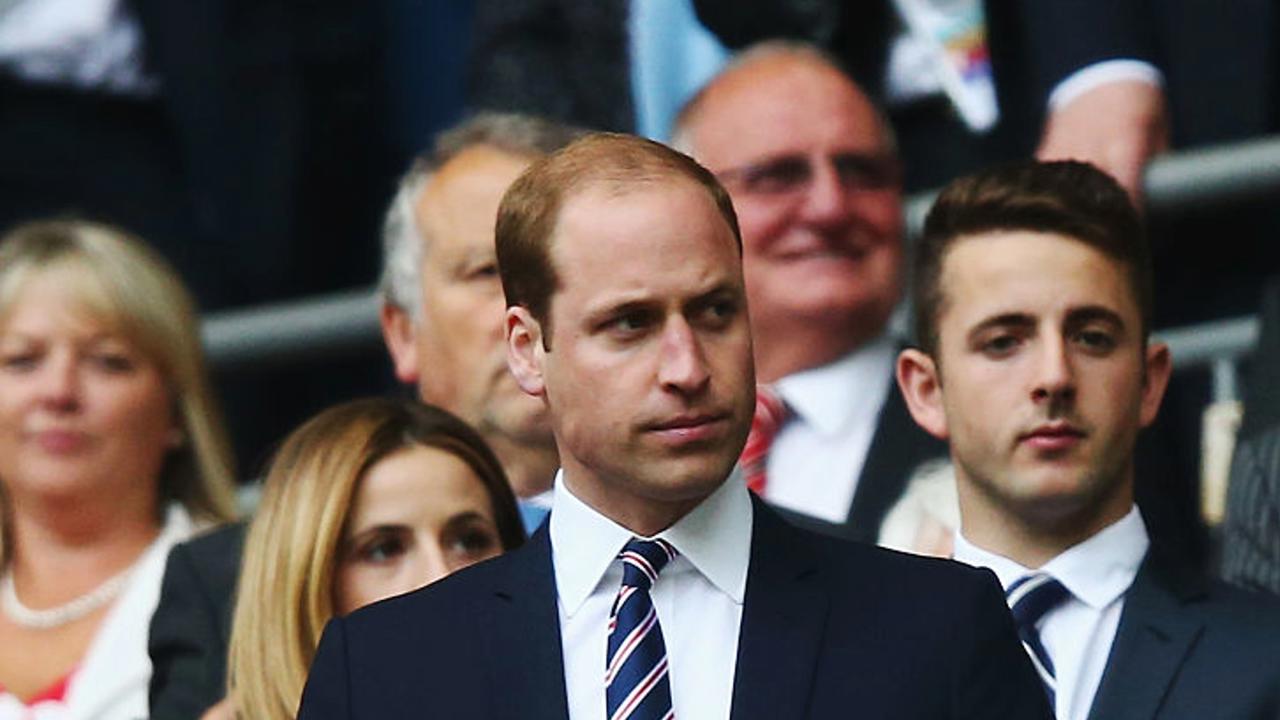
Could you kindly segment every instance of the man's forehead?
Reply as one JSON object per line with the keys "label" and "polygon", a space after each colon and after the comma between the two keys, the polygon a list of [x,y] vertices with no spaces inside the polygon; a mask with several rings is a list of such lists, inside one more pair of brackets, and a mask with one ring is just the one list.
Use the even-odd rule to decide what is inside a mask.
{"label": "man's forehead", "polygon": [[496,194],[499,199],[506,189],[532,162],[532,158],[507,152],[489,145],[474,145],[460,152],[433,173],[420,198],[419,206],[434,204],[438,200],[479,199],[489,199]]}
{"label": "man's forehead", "polygon": [[945,317],[954,311],[977,323],[993,317],[1037,317],[1050,312],[1066,320],[1082,308],[1106,308],[1127,323],[1138,323],[1137,299],[1123,262],[1076,238],[1045,232],[1013,230],[975,234],[954,239],[943,255],[939,281],[941,294],[939,317]]}
{"label": "man's forehead", "polygon": [[488,145],[477,145],[462,151],[431,176],[422,191],[414,208],[417,222],[422,229],[428,248],[461,245],[484,247],[492,245],[497,209],[506,190],[531,162],[530,158],[506,152]]}
{"label": "man's forehead", "polygon": [[729,71],[713,82],[692,119],[692,140],[699,157],[719,171],[728,163],[752,162],[788,154],[804,153],[818,149],[873,152],[883,150],[887,142],[871,102],[841,72],[814,58],[790,53],[766,56]]}
{"label": "man's forehead", "polygon": [[[620,213],[629,213],[642,204],[654,221],[667,218],[666,208],[689,207],[691,202],[707,212],[701,217],[713,223],[711,230],[731,253],[735,264],[740,267],[740,258],[732,232],[706,188],[688,178],[675,174],[638,180],[617,181],[607,180],[593,181],[575,189],[564,198],[550,237],[550,257],[558,272],[565,270],[564,263],[589,257],[609,257],[615,254],[639,250],[645,254],[662,252],[657,246],[666,235],[655,235],[653,246],[638,248],[632,243],[619,244],[610,240],[612,219]],[[676,262],[685,254],[678,248],[668,248],[664,254]],[[627,268],[619,265],[619,277],[625,276]],[[690,228],[695,227],[695,218],[686,218]],[[683,201],[683,205],[672,204]]]}

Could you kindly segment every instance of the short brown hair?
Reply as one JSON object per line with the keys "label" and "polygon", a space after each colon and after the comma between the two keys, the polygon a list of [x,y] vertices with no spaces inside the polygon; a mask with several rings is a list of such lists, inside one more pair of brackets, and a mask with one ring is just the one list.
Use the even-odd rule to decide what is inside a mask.
{"label": "short brown hair", "polygon": [[949,247],[965,237],[983,233],[1006,231],[1026,231],[1062,234],[1092,247],[1126,267],[1128,280],[1139,310],[1143,338],[1149,334],[1153,309],[1151,254],[1143,223],[1128,194],[1111,176],[1090,164],[1073,161],[1038,162],[1024,161],[986,170],[955,180],[942,191],[927,216],[922,236],[916,247],[913,265],[913,300],[915,340],[923,351],[936,358],[938,346],[938,321],[946,302],[941,286],[942,267]]}
{"label": "short brown hair", "polygon": [[551,257],[551,239],[557,225],[560,211],[568,198],[590,186],[605,184],[623,194],[627,186],[684,178],[705,189],[729,226],[741,253],[741,237],[735,212],[727,193],[711,173],[686,155],[654,141],[618,133],[593,133],[534,163],[508,189],[499,207],[495,230],[497,259],[507,306],[525,306],[543,327],[543,344],[549,348],[549,313],[551,297],[560,285]]}

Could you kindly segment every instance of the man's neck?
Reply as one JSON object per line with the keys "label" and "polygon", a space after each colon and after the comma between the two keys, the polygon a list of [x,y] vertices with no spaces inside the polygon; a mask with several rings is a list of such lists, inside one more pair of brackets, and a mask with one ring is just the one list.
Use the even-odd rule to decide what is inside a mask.
{"label": "man's neck", "polygon": [[623,496],[610,492],[599,484],[575,482],[572,472],[566,469],[564,476],[565,487],[575,497],[598,513],[640,537],[653,537],[675,524],[700,504],[706,497],[660,502],[650,499],[639,501],[633,496]]}
{"label": "man's neck", "polygon": [[1132,507],[1133,501],[1131,491],[1122,497],[1118,496],[1103,509],[1094,508],[1073,513],[1054,514],[1046,513],[1031,513],[1017,514],[992,510],[988,505],[967,501],[963,488],[961,494],[961,531],[965,539],[974,546],[1002,556],[1028,569],[1038,569],[1067,550],[1087,540],[1124,517]]}

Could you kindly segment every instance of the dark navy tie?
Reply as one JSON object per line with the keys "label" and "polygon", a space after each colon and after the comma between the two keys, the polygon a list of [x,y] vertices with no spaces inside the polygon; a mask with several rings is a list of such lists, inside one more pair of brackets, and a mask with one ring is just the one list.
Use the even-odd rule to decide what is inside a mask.
{"label": "dark navy tie", "polygon": [[1006,590],[1006,598],[1012,612],[1019,635],[1025,648],[1029,654],[1044,686],[1051,707],[1056,707],[1056,674],[1053,662],[1041,641],[1037,625],[1046,614],[1071,596],[1070,592],[1057,580],[1048,574],[1038,573],[1021,577]]}
{"label": "dark navy tie", "polygon": [[669,543],[660,539],[649,541],[631,539],[619,554],[624,572],[621,587],[610,616],[606,664],[606,705],[608,720],[662,720],[674,717],[670,688],[667,656],[660,625],[650,595],[650,590],[659,573],[678,552]]}

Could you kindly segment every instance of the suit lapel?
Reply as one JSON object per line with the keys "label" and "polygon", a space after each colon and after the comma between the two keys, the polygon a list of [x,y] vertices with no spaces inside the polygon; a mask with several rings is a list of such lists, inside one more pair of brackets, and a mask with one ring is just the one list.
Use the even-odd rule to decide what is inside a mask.
{"label": "suit lapel", "polygon": [[921,462],[936,457],[944,457],[947,453],[946,445],[921,429],[911,417],[897,385],[892,383],[879,416],[875,431],[862,468],[843,536],[868,543],[876,543],[881,523],[891,507],[901,496],[912,472]]}
{"label": "suit lapel", "polygon": [[1154,718],[1178,672],[1203,630],[1203,620],[1188,606],[1206,593],[1203,579],[1182,570],[1152,547],[1125,599],[1125,603],[1115,640],[1089,716],[1090,720],[1120,717],[1139,719]]}
{"label": "suit lapel", "polygon": [[781,720],[804,717],[807,712],[814,673],[826,623],[829,601],[828,595],[818,582],[819,566],[813,551],[802,543],[798,532],[787,525],[753,495],[754,512],[752,545],[734,683],[731,720]]}
{"label": "suit lapel", "polygon": [[494,694],[489,700],[495,717],[519,717],[534,720],[566,720],[568,716],[558,611],[548,523],[544,523],[525,546],[513,553],[506,573],[495,584],[489,621]]}

